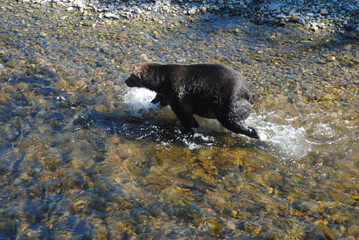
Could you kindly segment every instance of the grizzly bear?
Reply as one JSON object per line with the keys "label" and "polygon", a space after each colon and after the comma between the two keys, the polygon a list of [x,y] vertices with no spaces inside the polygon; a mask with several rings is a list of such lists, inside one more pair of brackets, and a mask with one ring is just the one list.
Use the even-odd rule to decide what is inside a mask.
{"label": "grizzly bear", "polygon": [[158,93],[151,103],[159,103],[164,106],[169,105],[187,131],[196,132],[199,125],[193,115],[194,114],[207,118],[215,118],[226,128],[232,132],[245,135],[252,138],[259,138],[257,131],[253,128],[245,125],[244,121],[250,114],[253,102],[253,98],[249,90],[249,86],[245,79],[240,73],[225,65],[219,64],[190,64],[192,65],[154,63],[149,61],[146,55],[140,55],[141,62],[138,66],[133,66],[131,75],[125,82],[128,87],[143,87]]}

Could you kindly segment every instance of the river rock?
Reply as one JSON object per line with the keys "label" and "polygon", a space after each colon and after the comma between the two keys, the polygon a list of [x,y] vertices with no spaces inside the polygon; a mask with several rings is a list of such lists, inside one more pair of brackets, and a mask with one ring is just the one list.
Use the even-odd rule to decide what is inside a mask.
{"label": "river rock", "polygon": [[318,26],[314,23],[309,24],[311,25],[310,28],[310,30],[315,31],[319,30],[318,29]]}
{"label": "river rock", "polygon": [[279,19],[287,19],[286,15],[285,15],[281,13],[277,15],[276,18]]}
{"label": "river rock", "polygon": [[121,18],[117,15],[112,13],[105,13],[103,16],[106,18],[120,19]]}
{"label": "river rock", "polygon": [[84,8],[84,4],[83,4],[82,0],[75,0],[74,5],[75,6],[78,8]]}
{"label": "river rock", "polygon": [[133,9],[134,13],[137,14],[142,14],[143,12],[139,7],[135,6]]}
{"label": "river rock", "polygon": [[296,20],[296,22],[302,25],[305,25],[305,21],[304,18],[298,17]]}
{"label": "river rock", "polygon": [[283,13],[288,14],[291,10],[291,8],[287,7],[285,7],[281,9]]}
{"label": "river rock", "polygon": [[282,11],[280,10],[282,5],[277,3],[272,3],[274,4],[270,4],[268,7],[268,11],[273,12],[278,12]]}
{"label": "river rock", "polygon": [[320,14],[323,15],[328,15],[329,13],[330,12],[326,9],[324,8],[320,10]]}
{"label": "river rock", "polygon": [[188,10],[188,14],[191,15],[195,15],[197,11],[197,7],[196,6],[192,7],[192,8]]}
{"label": "river rock", "polygon": [[199,7],[200,12],[203,14],[205,14],[207,12],[207,8],[203,6]]}

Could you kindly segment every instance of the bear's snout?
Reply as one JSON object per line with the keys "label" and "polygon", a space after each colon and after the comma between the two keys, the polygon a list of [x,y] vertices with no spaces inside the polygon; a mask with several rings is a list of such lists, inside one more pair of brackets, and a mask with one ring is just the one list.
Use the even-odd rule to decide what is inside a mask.
{"label": "bear's snout", "polygon": [[129,87],[133,87],[135,86],[132,86],[131,79],[132,78],[129,78],[125,80],[125,84]]}
{"label": "bear's snout", "polygon": [[125,84],[129,87],[144,87],[144,86],[139,78],[138,78],[133,75],[131,75],[126,81],[125,79]]}

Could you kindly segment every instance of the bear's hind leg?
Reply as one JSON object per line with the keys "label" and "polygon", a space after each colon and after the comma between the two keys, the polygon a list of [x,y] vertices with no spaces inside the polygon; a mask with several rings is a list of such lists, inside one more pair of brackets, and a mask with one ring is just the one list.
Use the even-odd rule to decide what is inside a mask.
{"label": "bear's hind leg", "polygon": [[248,126],[244,124],[244,120],[248,117],[251,109],[251,104],[245,100],[240,100],[242,101],[236,102],[234,105],[236,106],[228,106],[228,108],[217,111],[216,114],[217,119],[224,127],[233,132],[236,133],[245,135],[249,137],[259,139],[259,136],[256,130],[252,127]]}
{"label": "bear's hind leg", "polygon": [[222,117],[218,118],[218,120],[224,127],[233,132],[238,134],[242,134],[247,136],[253,138],[259,139],[259,136],[256,130],[252,127],[248,126],[243,123],[243,121],[237,122],[232,121],[228,119],[225,117]]}

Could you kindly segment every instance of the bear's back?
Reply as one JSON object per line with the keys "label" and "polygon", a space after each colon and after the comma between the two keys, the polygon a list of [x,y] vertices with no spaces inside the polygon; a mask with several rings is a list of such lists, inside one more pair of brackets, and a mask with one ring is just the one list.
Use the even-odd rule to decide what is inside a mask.
{"label": "bear's back", "polygon": [[186,91],[204,92],[207,93],[211,92],[215,94],[217,93],[229,95],[234,90],[248,91],[249,86],[244,77],[238,72],[232,68],[228,66],[220,64],[190,64],[186,65],[182,64],[168,64],[166,65],[162,65],[164,72],[168,77],[174,85],[185,86]]}

